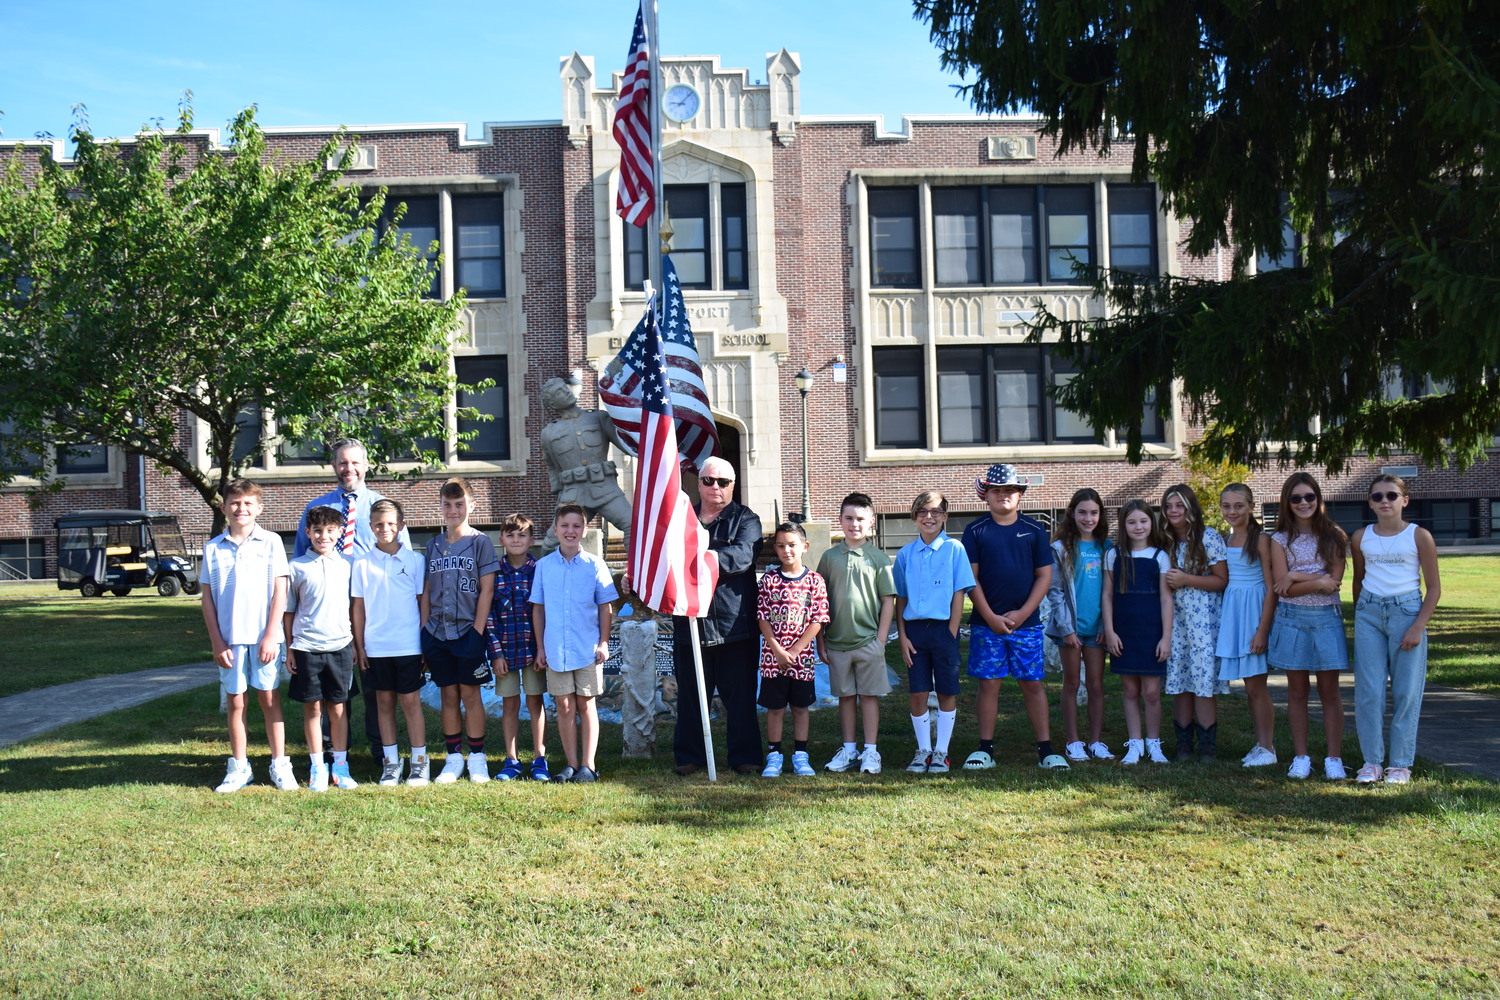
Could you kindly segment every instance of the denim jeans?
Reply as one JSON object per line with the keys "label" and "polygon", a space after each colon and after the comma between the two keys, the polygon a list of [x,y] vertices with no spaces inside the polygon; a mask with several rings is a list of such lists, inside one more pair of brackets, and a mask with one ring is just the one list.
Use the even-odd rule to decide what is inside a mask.
{"label": "denim jeans", "polygon": [[1427,635],[1424,629],[1420,643],[1411,650],[1400,649],[1400,641],[1415,619],[1423,602],[1420,590],[1405,594],[1382,597],[1366,592],[1361,595],[1355,609],[1354,639],[1355,709],[1357,735],[1365,763],[1383,764],[1387,753],[1383,733],[1387,680],[1391,689],[1393,706],[1388,765],[1392,767],[1411,767],[1416,751],[1416,738],[1427,665]]}

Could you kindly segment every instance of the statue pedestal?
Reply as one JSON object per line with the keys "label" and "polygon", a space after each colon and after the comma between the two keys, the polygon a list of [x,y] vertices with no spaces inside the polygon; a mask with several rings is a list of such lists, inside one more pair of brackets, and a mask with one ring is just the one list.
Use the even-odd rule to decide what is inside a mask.
{"label": "statue pedestal", "polygon": [[658,678],[655,647],[659,631],[656,621],[644,619],[626,621],[619,626],[621,653],[621,676],[622,684],[621,715],[623,743],[622,756],[626,758],[648,758],[653,756],[656,748],[656,707]]}

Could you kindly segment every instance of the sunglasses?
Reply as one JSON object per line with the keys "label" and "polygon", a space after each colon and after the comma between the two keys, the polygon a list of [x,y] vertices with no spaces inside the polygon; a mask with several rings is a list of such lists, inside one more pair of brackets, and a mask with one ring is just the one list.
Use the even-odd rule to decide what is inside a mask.
{"label": "sunglasses", "polygon": [[1289,498],[1290,504],[1309,504],[1318,502],[1318,495],[1314,493],[1308,493],[1304,494],[1291,494]]}
{"label": "sunglasses", "polygon": [[1383,500],[1389,502],[1394,502],[1405,495],[1394,491],[1389,491],[1385,492],[1375,492],[1370,495],[1371,502],[1378,502]]}
{"label": "sunglasses", "polygon": [[700,483],[711,487],[724,488],[730,487],[734,483],[733,479],[726,478],[704,477],[700,477]]}

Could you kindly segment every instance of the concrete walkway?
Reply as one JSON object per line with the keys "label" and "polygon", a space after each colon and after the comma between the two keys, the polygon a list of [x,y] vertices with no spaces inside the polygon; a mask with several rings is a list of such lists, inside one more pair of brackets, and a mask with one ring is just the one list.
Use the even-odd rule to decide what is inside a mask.
{"label": "concrete walkway", "polygon": [[[1418,730],[1418,756],[1430,762],[1500,781],[1500,698],[1429,684],[1425,687]],[[1341,690],[1345,719],[1343,759],[1351,773],[1363,763],[1354,721],[1354,679],[1352,669],[1341,673]],[[1309,707],[1311,749],[1322,746],[1322,713],[1314,681]],[[1286,704],[1286,679],[1283,673],[1272,670],[1267,685],[1276,706],[1284,712]],[[1284,717],[1278,717],[1276,739],[1279,749],[1289,751],[1289,740]],[[1388,737],[1391,705],[1387,697],[1386,733]],[[1283,762],[1290,763],[1289,753],[1281,753]],[[1236,685],[1236,692],[1242,694],[1242,688]]]}
{"label": "concrete walkway", "polygon": [[0,699],[0,748],[40,735],[54,729],[110,712],[136,706],[167,695],[219,683],[219,670],[211,661],[166,668],[157,668],[106,676],[34,690]]}

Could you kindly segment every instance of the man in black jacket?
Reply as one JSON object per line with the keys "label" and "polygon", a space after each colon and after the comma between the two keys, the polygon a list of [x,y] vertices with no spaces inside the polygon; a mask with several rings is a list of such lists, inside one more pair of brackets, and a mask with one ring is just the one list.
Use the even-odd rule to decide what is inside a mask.
{"label": "man in black jacket", "polygon": [[[719,576],[707,616],[698,621],[706,691],[711,700],[716,689],[726,711],[728,766],[743,774],[758,773],[762,761],[756,703],[759,644],[756,565],[762,546],[762,525],[753,510],[732,501],[736,472],[726,460],[713,456],[700,466],[698,516],[709,536],[709,548],[717,554]],[[674,667],[678,685],[677,718],[674,746],[677,774],[688,775],[705,768],[706,759],[688,619],[676,618],[674,622]]]}

